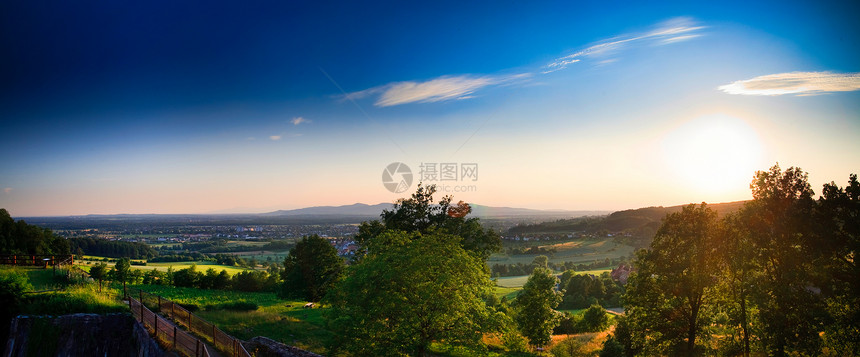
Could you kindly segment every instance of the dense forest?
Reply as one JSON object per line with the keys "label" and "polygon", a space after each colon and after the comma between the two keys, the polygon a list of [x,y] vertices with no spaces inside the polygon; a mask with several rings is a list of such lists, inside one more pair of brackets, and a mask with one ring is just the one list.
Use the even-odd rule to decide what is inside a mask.
{"label": "dense forest", "polygon": [[7,210],[0,208],[0,253],[5,254],[32,254],[36,255],[49,254],[70,254],[70,248],[68,240],[55,234],[50,230],[37,226],[28,224],[22,220],[16,221],[12,218]]}
{"label": "dense forest", "polygon": [[135,242],[114,241],[98,238],[74,238],[69,240],[71,251],[77,254],[83,253],[83,254],[117,258],[127,257],[134,259],[146,259],[158,256],[157,252],[146,244]]}

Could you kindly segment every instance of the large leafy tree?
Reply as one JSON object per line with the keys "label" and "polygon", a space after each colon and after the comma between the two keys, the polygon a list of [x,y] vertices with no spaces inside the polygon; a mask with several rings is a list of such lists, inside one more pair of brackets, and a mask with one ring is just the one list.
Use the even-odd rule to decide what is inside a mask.
{"label": "large leafy tree", "polygon": [[435,185],[425,186],[419,184],[415,193],[408,199],[399,199],[391,210],[384,210],[381,215],[381,219],[362,223],[355,240],[366,250],[366,243],[386,230],[427,233],[433,231],[441,232],[460,237],[460,244],[465,250],[474,252],[485,260],[489,258],[490,254],[501,249],[501,239],[499,234],[489,229],[484,229],[477,218],[465,218],[471,211],[470,206],[462,201],[456,204],[452,204],[452,196],[446,196],[434,204],[433,196],[436,191]]}
{"label": "large leafy tree", "polygon": [[550,269],[543,267],[538,267],[532,273],[515,301],[517,309],[515,320],[523,336],[529,339],[531,345],[540,347],[548,345],[551,339],[553,329],[561,322],[561,315],[553,309],[562,301],[562,293],[555,288],[559,281]]}
{"label": "large leafy tree", "polygon": [[820,295],[820,288],[814,285],[814,262],[816,247],[823,242],[816,233],[810,218],[814,216],[815,208],[812,189],[808,182],[808,175],[799,168],[789,168],[783,172],[778,164],[768,170],[757,172],[751,186],[753,199],[744,210],[746,227],[749,239],[747,248],[755,252],[754,263],[760,272],[751,295],[758,309],[758,318],[762,326],[762,339],[767,349],[776,356],[784,356],[790,351],[813,353],[818,350],[820,342],[819,333],[822,329],[823,302]]}
{"label": "large leafy tree", "polygon": [[816,266],[823,267],[819,279],[827,298],[828,311],[834,322],[826,329],[825,338],[827,345],[843,355],[860,355],[860,265],[858,265],[857,253],[860,248],[860,185],[856,174],[851,174],[846,188],[842,188],[834,183],[824,185],[822,195],[818,201],[819,205],[816,220],[820,225],[819,229],[822,235],[821,242],[813,247],[818,250]]}
{"label": "large leafy tree", "polygon": [[[749,221],[752,216],[752,206],[745,206],[738,211],[727,215],[722,222],[723,228],[719,243],[719,255],[721,262],[718,277],[719,302],[726,314],[727,320],[723,324],[729,337],[725,342],[736,346],[722,346],[734,351],[742,352],[744,356],[749,356],[751,352],[751,342],[755,336],[753,332],[752,321],[755,317],[753,313],[755,307],[751,298],[755,289],[756,281],[761,278],[761,272],[758,266],[758,257],[757,252],[753,247]],[[735,329],[740,332],[735,334]]]}
{"label": "large leafy tree", "polygon": [[344,269],[344,262],[337,254],[337,250],[325,239],[315,235],[311,235],[302,238],[289,253],[284,261],[285,270],[281,272],[284,282],[281,296],[288,297],[299,297],[311,301],[319,301],[326,293],[330,286],[341,277]]}
{"label": "large leafy tree", "polygon": [[680,212],[668,215],[658,230],[650,249],[639,254],[635,263],[637,273],[632,276],[628,284],[627,305],[631,321],[636,328],[635,332],[643,335],[639,340],[646,343],[646,349],[658,354],[695,355],[697,348],[697,339],[708,322],[706,309],[710,298],[709,293],[715,282],[713,276],[717,269],[717,238],[719,227],[716,213],[704,203],[700,205],[688,205]]}
{"label": "large leafy tree", "polygon": [[387,231],[367,242],[368,254],[350,268],[350,274],[329,293],[329,300],[333,307],[325,313],[330,327],[338,334],[340,346],[335,346],[356,355],[425,355],[430,344],[435,341],[474,348],[482,348],[481,337],[496,327],[493,310],[482,300],[491,293],[492,284],[483,261],[475,253],[463,250],[460,237],[439,233],[400,232]]}

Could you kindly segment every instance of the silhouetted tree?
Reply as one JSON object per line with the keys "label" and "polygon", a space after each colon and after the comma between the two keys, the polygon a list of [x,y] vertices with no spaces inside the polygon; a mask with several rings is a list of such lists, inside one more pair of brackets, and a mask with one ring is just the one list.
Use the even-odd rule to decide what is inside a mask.
{"label": "silhouetted tree", "polygon": [[668,215],[656,235],[649,250],[641,252],[634,264],[636,271],[628,282],[626,299],[628,315],[635,327],[634,332],[645,334],[639,341],[647,341],[647,347],[654,353],[693,356],[696,351],[696,340],[702,330],[708,323],[706,307],[709,293],[715,282],[713,278],[718,262],[717,248],[719,225],[716,212],[703,203],[699,206],[689,204],[680,212]]}

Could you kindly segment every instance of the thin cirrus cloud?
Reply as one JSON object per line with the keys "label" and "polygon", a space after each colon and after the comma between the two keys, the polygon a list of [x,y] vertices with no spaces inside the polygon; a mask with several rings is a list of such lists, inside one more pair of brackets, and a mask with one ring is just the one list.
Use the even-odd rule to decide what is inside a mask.
{"label": "thin cirrus cloud", "polygon": [[[343,98],[351,100],[366,98],[376,98],[374,105],[378,107],[386,107],[414,103],[429,103],[473,98],[475,92],[486,87],[512,84],[526,81],[536,73],[525,72],[512,75],[446,75],[423,81],[410,81],[394,82],[360,91],[345,94]],[[656,45],[664,45],[693,39],[702,35],[695,33],[705,27],[697,25],[692,19],[684,17],[669,20],[656,25],[652,30],[643,34],[624,34],[588,47],[573,54],[558,58],[541,68],[539,72],[545,74],[564,69],[587,58],[605,54],[615,53],[634,44],[650,42]],[[610,63],[616,59],[604,59],[595,63],[597,65]]]}
{"label": "thin cirrus cloud", "polygon": [[273,141],[277,141],[281,139],[283,137],[280,135],[271,135],[273,136],[269,136],[269,139]]}
{"label": "thin cirrus cloud", "polygon": [[791,72],[759,76],[751,79],[735,81],[717,88],[729,94],[748,95],[765,95],[770,96],[790,94],[802,95],[812,95],[839,92],[860,90],[860,73],[806,72]]}
{"label": "thin cirrus cloud", "polygon": [[488,86],[500,85],[527,78],[531,74],[523,73],[524,74],[508,75],[504,76],[500,75],[495,76],[491,75],[477,76],[468,75],[452,76],[444,76],[422,82],[414,81],[393,82],[385,85],[347,94],[348,99],[357,99],[372,96],[378,96],[374,104],[379,107],[385,107],[411,103],[427,103],[470,98],[475,91]]}
{"label": "thin cirrus cloud", "polygon": [[294,117],[290,122],[294,125],[299,125],[303,123],[310,123],[311,121],[302,117]]}
{"label": "thin cirrus cloud", "polygon": [[665,45],[689,40],[702,36],[697,32],[705,28],[688,17],[679,17],[660,23],[653,29],[643,34],[625,34],[602,41],[569,55],[557,58],[543,67],[542,73],[546,74],[564,69],[570,65],[581,61],[586,58],[614,54],[624,49],[640,43],[652,43],[658,45]]}

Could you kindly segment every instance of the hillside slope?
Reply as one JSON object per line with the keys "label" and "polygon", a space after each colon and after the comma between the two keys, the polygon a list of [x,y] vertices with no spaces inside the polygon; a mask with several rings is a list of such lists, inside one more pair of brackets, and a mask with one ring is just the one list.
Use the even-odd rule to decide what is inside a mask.
{"label": "hillside slope", "polygon": [[[546,233],[571,233],[580,232],[592,234],[623,234],[619,241],[638,247],[644,247],[648,245],[659,227],[663,219],[666,215],[680,211],[686,205],[667,207],[649,207],[619,211],[605,216],[593,216],[572,218],[534,224],[520,225],[510,228],[507,234],[516,235],[522,235]],[[726,202],[708,205],[716,211],[720,217],[740,209],[747,201]]]}

